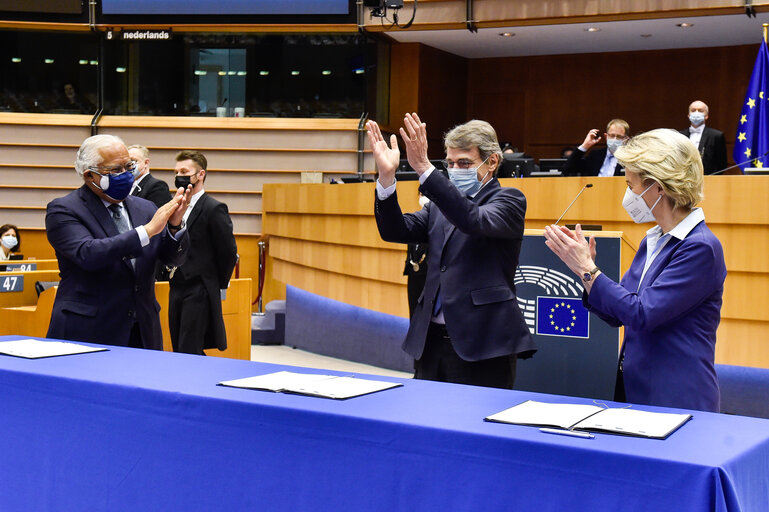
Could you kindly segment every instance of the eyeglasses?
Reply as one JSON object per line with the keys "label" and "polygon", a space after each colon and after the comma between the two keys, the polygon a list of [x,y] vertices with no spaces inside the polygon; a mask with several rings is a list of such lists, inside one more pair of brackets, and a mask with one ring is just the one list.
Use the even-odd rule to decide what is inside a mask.
{"label": "eyeglasses", "polygon": [[[452,168],[456,168],[465,169],[471,168],[475,165],[475,161],[465,159],[461,159],[455,162],[451,160],[445,159],[440,162],[444,165],[446,169]],[[484,163],[482,162],[478,167]]]}
{"label": "eyeglasses", "polygon": [[[122,174],[125,172],[129,172],[133,173],[137,168],[137,163],[133,161],[130,161],[122,165],[119,165],[107,167],[93,166],[95,167],[88,167],[88,170],[95,172],[100,175],[117,175]],[[99,172],[100,169],[106,172]]]}

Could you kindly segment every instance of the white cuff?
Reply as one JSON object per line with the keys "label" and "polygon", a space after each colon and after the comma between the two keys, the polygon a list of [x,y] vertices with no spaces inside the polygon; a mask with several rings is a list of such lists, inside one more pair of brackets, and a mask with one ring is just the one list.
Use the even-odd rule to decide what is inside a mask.
{"label": "white cuff", "polygon": [[397,180],[394,180],[393,184],[386,188],[380,183],[377,178],[376,185],[377,196],[380,201],[386,200],[389,197],[395,192]]}
{"label": "white cuff", "polygon": [[140,240],[141,246],[144,247],[148,245],[150,241],[149,237],[145,228],[142,224],[141,226],[136,227],[135,230],[139,236]]}

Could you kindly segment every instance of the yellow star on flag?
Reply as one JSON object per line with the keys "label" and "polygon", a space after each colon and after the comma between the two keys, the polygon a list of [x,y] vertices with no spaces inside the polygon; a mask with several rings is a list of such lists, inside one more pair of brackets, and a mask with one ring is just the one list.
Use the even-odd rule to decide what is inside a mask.
{"label": "yellow star on flag", "polygon": [[740,119],[740,123],[743,124],[747,122],[746,115],[742,115]]}
{"label": "yellow star on flag", "polygon": [[746,140],[746,133],[744,132],[740,132],[738,138],[739,141],[742,142]]}
{"label": "yellow star on flag", "polygon": [[749,158],[751,155],[751,149],[749,148],[747,148],[745,152],[744,151],[745,156]]}
{"label": "yellow star on flag", "polygon": [[747,103],[747,104],[751,109],[754,108],[755,104],[755,99],[751,98],[750,97]]}
{"label": "yellow star on flag", "polygon": [[759,93],[759,98],[762,99],[764,98],[764,93],[765,92],[761,91]]}
{"label": "yellow star on flag", "polygon": [[754,167],[759,168],[763,168],[763,164],[761,160],[757,159],[755,160],[754,161]]}

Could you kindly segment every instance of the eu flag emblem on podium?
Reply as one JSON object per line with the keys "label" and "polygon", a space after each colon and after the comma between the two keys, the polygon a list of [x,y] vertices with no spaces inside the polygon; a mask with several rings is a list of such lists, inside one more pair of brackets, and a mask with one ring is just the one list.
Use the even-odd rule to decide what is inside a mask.
{"label": "eu flag emblem on podium", "polygon": [[589,314],[582,304],[581,298],[564,298],[545,296],[538,296],[537,301],[536,324],[536,334],[543,335],[585,338],[589,338]]}

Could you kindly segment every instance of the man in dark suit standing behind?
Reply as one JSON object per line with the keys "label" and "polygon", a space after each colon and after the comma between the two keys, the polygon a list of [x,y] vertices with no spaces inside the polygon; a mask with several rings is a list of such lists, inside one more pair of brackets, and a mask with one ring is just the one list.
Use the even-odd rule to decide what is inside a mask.
{"label": "man in dark suit standing behind", "polygon": [[188,150],[180,152],[177,156],[175,184],[181,187],[192,186],[192,196],[185,220],[190,239],[191,248],[185,263],[171,272],[170,279],[169,314],[169,328],[174,351],[202,355],[204,349],[211,348],[226,349],[227,345],[221,302],[237,260],[237,247],[227,206],[205,193],[204,184],[206,177],[207,159],[201,152]]}
{"label": "man in dark suit standing behind", "polygon": [[127,148],[131,159],[135,162],[137,167],[136,176],[130,194],[139,197],[146,199],[154,203],[159,207],[171,200],[171,196],[168,185],[163,181],[154,177],[150,173],[150,165],[149,152],[146,147],[139,145],[132,145]]}
{"label": "man in dark suit standing behind", "polygon": [[574,150],[568,158],[564,168],[564,175],[571,176],[596,176],[601,177],[624,176],[623,169],[614,156],[614,151],[625,143],[629,137],[629,124],[622,119],[613,119],[608,123],[604,137],[606,141],[606,147],[591,150],[601,139],[598,128],[591,129],[581,145]]}
{"label": "man in dark suit standing behind", "polygon": [[526,199],[518,189],[502,187],[494,175],[503,157],[494,129],[485,121],[474,120],[454,128],[446,134],[444,140],[449,178],[436,169],[428,160],[426,126],[415,114],[407,114],[400,132],[406,147],[409,164],[419,174],[420,191],[431,200],[422,210],[403,215],[397,199],[395,177],[400,157],[396,138],[393,134],[388,147],[376,122],[368,121],[368,135],[379,173],[375,195],[375,216],[382,239],[393,243],[428,243],[426,284],[410,322],[403,349],[415,359],[415,378],[509,389],[513,387],[516,370],[516,358],[530,356],[536,349],[517,302],[514,281],[523,235]]}
{"label": "man in dark suit standing behind", "polygon": [[691,124],[689,128],[679,131],[684,135],[688,137],[698,148],[701,156],[704,170],[704,174],[711,174],[727,167],[727,159],[725,138],[723,132],[705,125],[705,123],[709,117],[709,108],[704,102],[697,100],[690,104],[688,116]]}
{"label": "man in dark suit standing behind", "polygon": [[180,265],[184,260],[188,238],[180,227],[191,197],[191,190],[178,190],[172,200],[158,209],[149,201],[128,195],[133,179],[134,165],[123,142],[113,135],[98,135],[86,139],[77,152],[75,168],[84,183],[80,188],[48,203],[45,221],[47,237],[56,254],[61,279],[53,307],[48,337],[53,338],[162,350],[162,337],[158,312],[160,308],[155,298],[154,270],[157,258],[169,265]]}

